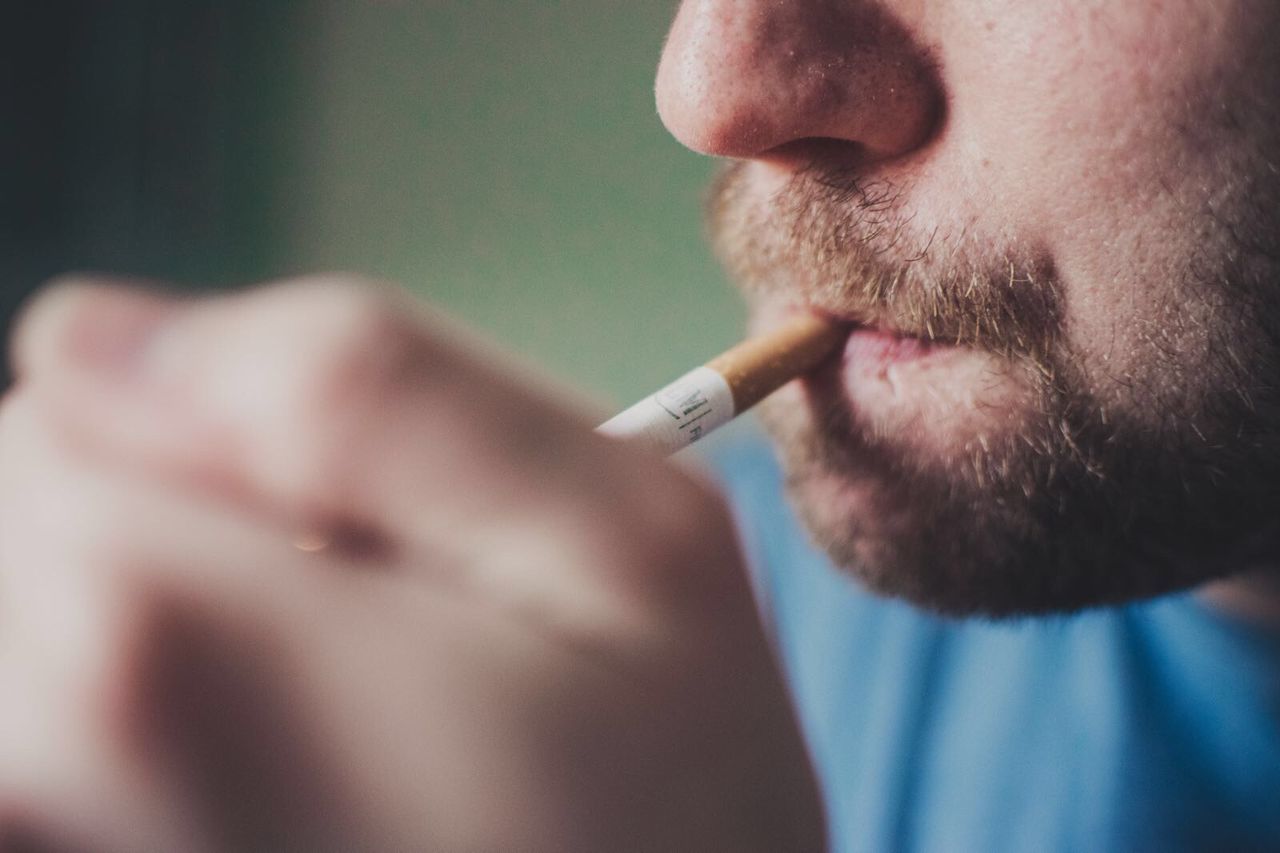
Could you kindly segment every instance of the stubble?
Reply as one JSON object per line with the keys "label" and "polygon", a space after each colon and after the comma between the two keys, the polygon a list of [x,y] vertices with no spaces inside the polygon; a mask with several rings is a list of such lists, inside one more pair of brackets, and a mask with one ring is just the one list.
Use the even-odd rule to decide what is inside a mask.
{"label": "stubble", "polygon": [[[812,379],[808,408],[766,403],[762,416],[779,449],[793,502],[819,546],[873,589],[944,613],[1004,616],[1068,610],[1150,596],[1186,587],[1272,557],[1276,546],[1276,507],[1280,506],[1280,310],[1265,211],[1244,212],[1234,222],[1208,222],[1195,261],[1131,322],[1136,359],[1122,369],[1099,363],[1073,342],[1065,318],[1064,293],[1049,252],[1027,244],[982,245],[968,234],[923,228],[900,203],[904,188],[813,168],[798,174],[766,204],[753,199],[742,165],[724,172],[710,197],[709,222],[720,258],[753,301],[776,297],[840,310],[911,335],[988,353],[993,368],[1021,390],[1017,404],[984,416],[981,427],[939,452],[922,452],[912,437],[888,433],[850,406],[833,374]],[[856,488],[875,511],[849,512],[841,493]]]}

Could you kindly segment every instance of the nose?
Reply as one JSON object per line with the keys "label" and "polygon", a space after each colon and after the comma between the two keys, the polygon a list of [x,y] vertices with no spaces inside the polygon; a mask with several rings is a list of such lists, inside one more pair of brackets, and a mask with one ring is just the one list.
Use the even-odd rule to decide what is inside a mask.
{"label": "nose", "polygon": [[766,160],[792,165],[811,162],[817,153],[829,154],[833,147],[861,163],[898,157],[922,145],[936,127],[943,99],[934,64],[914,38],[905,20],[886,6],[885,0],[683,0],[659,65],[656,90],[659,113],[671,133],[689,148],[709,155]]}

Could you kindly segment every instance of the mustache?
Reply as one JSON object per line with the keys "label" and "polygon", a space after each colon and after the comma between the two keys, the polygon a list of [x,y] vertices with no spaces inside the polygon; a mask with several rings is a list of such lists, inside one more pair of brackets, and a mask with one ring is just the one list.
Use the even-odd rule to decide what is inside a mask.
{"label": "mustache", "polygon": [[887,180],[870,179],[854,170],[815,166],[796,172],[773,197],[762,198],[752,187],[747,162],[728,165],[713,182],[706,205],[706,221],[714,250],[730,275],[749,297],[777,299],[856,319],[864,324],[931,341],[980,348],[1045,364],[1061,337],[1062,314],[1058,283],[1048,254],[1011,244],[983,245],[960,229],[939,224],[925,227],[909,207],[907,188]]}

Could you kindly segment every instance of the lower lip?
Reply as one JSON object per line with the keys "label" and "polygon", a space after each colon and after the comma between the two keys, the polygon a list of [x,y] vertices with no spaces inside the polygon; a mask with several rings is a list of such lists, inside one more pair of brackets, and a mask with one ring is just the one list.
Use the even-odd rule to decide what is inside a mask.
{"label": "lower lip", "polygon": [[873,329],[859,328],[850,334],[844,349],[845,363],[852,365],[878,365],[883,366],[920,360],[947,351],[950,347],[918,338],[901,336]]}

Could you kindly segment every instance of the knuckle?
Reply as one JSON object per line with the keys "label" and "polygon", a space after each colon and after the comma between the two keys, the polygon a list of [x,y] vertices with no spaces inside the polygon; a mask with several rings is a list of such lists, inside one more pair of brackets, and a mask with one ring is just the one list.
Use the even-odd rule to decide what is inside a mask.
{"label": "knuckle", "polygon": [[389,285],[372,279],[343,275],[329,275],[297,280],[283,285],[281,289],[286,310],[298,316],[307,327],[304,332],[323,338],[359,338],[403,317],[403,295]]}
{"label": "knuckle", "polygon": [[426,348],[426,340],[406,317],[404,307],[378,291],[345,286],[327,288],[316,302],[308,332],[312,346],[309,358],[299,361],[294,400],[298,416],[309,419],[319,416],[329,417],[350,412],[352,404],[362,405],[377,401],[406,381],[409,368]]}
{"label": "knuckle", "polygon": [[274,464],[289,482],[288,490],[316,503],[333,503],[348,486],[353,466],[391,415],[388,411],[413,383],[421,383],[429,373],[423,368],[436,357],[433,342],[415,323],[408,306],[381,287],[342,280],[324,282],[306,295],[305,321],[297,331],[301,343],[278,388],[272,393],[273,447],[284,451]]}

